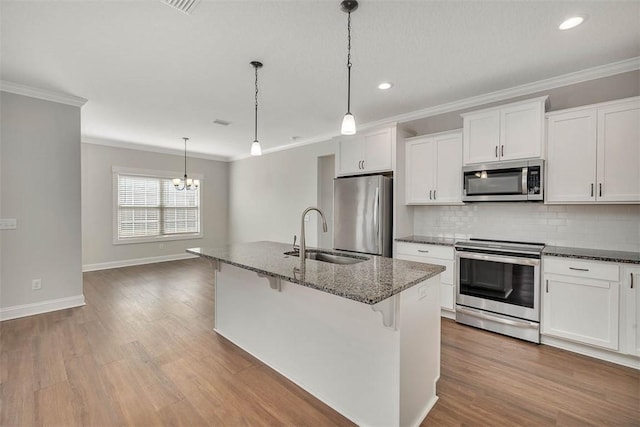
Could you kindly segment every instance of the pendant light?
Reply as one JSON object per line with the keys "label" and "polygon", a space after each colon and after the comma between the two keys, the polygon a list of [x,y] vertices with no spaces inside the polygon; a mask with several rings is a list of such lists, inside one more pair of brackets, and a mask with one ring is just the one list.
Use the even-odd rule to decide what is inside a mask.
{"label": "pendant light", "polygon": [[350,111],[350,91],[351,69],[352,65],[351,60],[351,12],[355,11],[358,7],[358,1],[354,0],[345,0],[341,2],[341,11],[348,13],[348,52],[347,59],[348,81],[347,110],[342,122],[341,130],[341,134],[346,135],[352,135],[356,133],[356,127],[355,120]]}
{"label": "pendant light", "polygon": [[249,63],[254,67],[255,71],[255,127],[254,140],[251,146],[251,156],[262,156],[262,150],[259,142],[257,136],[257,127],[258,105],[258,69],[264,65],[258,61],[253,61]]}
{"label": "pendant light", "polygon": [[193,179],[187,177],[186,161],[187,157],[187,152],[186,148],[187,142],[189,138],[183,136],[184,144],[184,175],[183,179],[177,178],[173,179],[172,181],[175,188],[180,191],[185,190],[189,191],[189,190],[193,191],[199,188],[199,180],[197,179],[193,180]]}

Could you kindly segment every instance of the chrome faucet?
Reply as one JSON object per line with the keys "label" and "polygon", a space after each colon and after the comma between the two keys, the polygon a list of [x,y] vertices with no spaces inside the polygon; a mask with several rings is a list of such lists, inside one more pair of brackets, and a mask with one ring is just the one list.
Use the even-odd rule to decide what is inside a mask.
{"label": "chrome faucet", "polygon": [[301,228],[300,247],[299,254],[301,261],[301,266],[304,267],[305,263],[306,254],[305,231],[305,217],[307,213],[313,210],[317,211],[320,215],[322,219],[323,223],[323,231],[327,232],[328,229],[325,217],[323,213],[319,208],[313,207],[308,207],[303,211],[301,221]]}

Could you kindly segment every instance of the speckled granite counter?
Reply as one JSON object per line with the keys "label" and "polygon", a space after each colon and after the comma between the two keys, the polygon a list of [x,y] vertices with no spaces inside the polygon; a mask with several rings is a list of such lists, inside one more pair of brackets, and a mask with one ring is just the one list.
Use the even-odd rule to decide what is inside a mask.
{"label": "speckled granite counter", "polygon": [[426,244],[446,246],[452,246],[456,243],[454,242],[465,239],[459,239],[439,237],[425,236],[414,235],[405,237],[399,238],[394,239],[399,242],[417,243]]}
{"label": "speckled granite counter", "polygon": [[546,256],[551,256],[582,259],[622,263],[640,264],[640,253],[636,252],[630,252],[606,250],[579,248],[551,246],[546,246],[542,254]]}
{"label": "speckled granite counter", "polygon": [[299,273],[300,261],[298,257],[284,255],[284,252],[292,251],[291,245],[280,243],[263,241],[231,245],[219,248],[190,248],[187,252],[247,269],[262,274],[278,277],[285,280],[363,303],[375,304],[436,275],[445,270],[443,266],[405,261],[370,255],[366,255],[368,260],[353,265],[341,265],[307,259],[304,274]]}

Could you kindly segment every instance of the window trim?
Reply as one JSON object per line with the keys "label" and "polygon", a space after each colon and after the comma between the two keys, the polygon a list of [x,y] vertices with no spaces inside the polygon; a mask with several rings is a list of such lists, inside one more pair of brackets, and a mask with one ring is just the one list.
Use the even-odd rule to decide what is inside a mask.
{"label": "window trim", "polygon": [[112,166],[112,243],[115,245],[121,245],[141,243],[159,243],[167,241],[184,240],[200,239],[204,238],[203,227],[203,198],[204,178],[203,174],[193,173],[189,174],[189,178],[200,179],[199,191],[200,189],[199,220],[199,233],[177,234],[173,234],[145,237],[140,237],[120,239],[118,235],[118,174],[125,174],[165,179],[171,179],[184,176],[184,172],[180,172],[161,170],[154,170]]}

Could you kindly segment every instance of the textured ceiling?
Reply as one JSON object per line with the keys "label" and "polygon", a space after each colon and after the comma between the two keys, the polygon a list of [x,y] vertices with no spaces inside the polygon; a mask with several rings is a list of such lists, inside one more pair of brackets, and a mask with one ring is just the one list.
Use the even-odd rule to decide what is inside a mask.
{"label": "textured ceiling", "polygon": [[[258,136],[265,151],[297,141],[325,139],[338,134],[341,118],[346,109],[346,15],[339,9],[339,1],[200,1],[188,16],[156,0],[120,1],[0,1],[1,26],[0,79],[88,98],[82,110],[83,140],[108,140],[182,150],[182,136],[191,137],[189,151],[228,158],[247,155],[253,138],[254,76],[250,61],[261,60],[265,66],[259,71],[260,97]],[[360,125],[457,100],[640,56],[640,1],[362,1],[353,16],[352,112]],[[585,25],[563,33],[556,28],[565,17],[578,13],[589,15]],[[393,81],[394,87],[384,93],[375,87],[383,80]],[[232,122],[226,127],[212,123],[216,118]]]}

